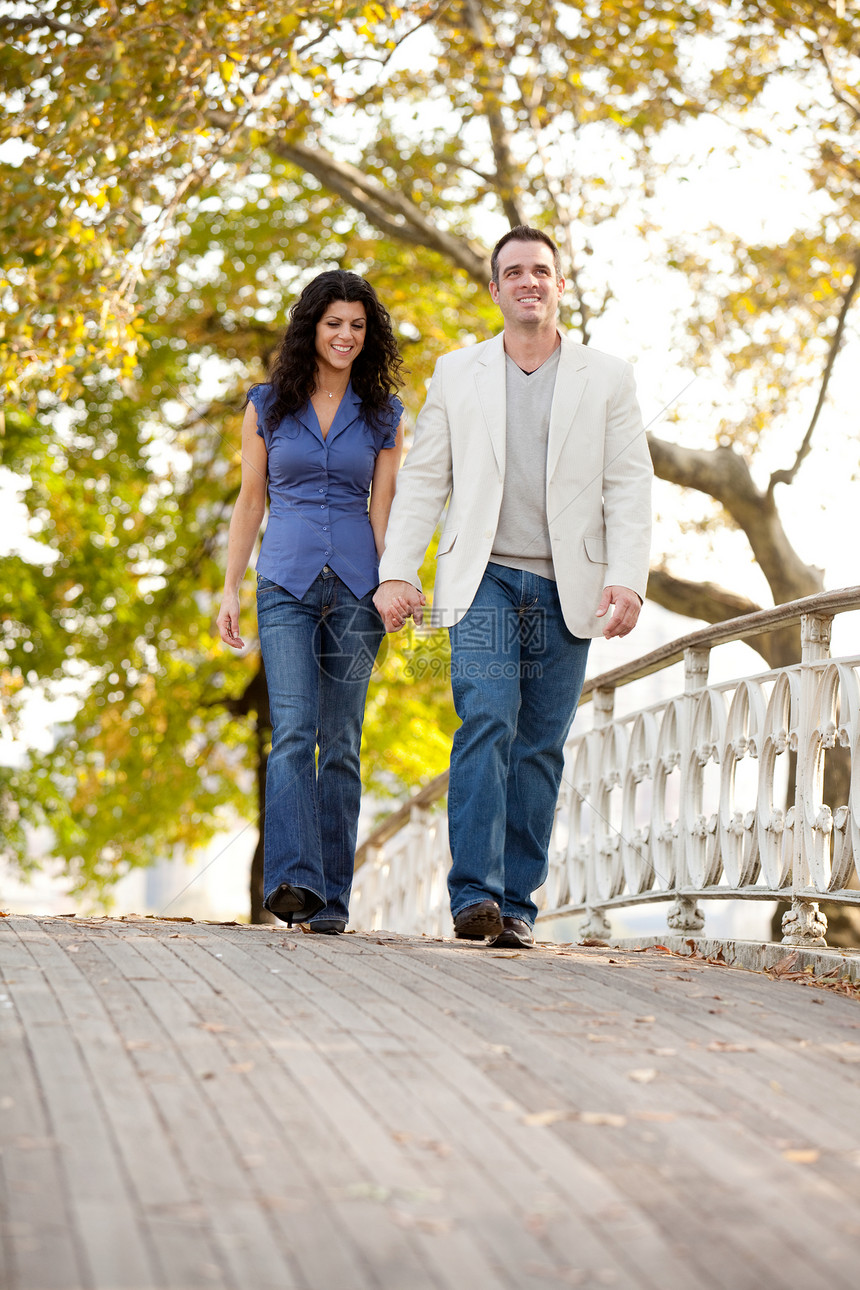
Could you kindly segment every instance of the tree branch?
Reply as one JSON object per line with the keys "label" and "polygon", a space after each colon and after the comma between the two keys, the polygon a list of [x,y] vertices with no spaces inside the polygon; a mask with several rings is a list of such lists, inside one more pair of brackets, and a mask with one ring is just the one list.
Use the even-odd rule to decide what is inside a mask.
{"label": "tree branch", "polygon": [[746,462],[740,454],[730,447],[718,447],[714,449],[688,449],[649,434],[648,440],[655,471],[659,477],[678,486],[695,489],[715,498],[731,513],[740,505],[755,505],[760,503],[762,495],[755,485]]}
{"label": "tree branch", "polygon": [[854,273],[850,284],[843,296],[836,329],[829,350],[818,398],[812,417],[793,464],[790,468],[777,470],[771,475],[768,487],[768,497],[772,496],[777,484],[782,483],[788,484],[792,483],[802,463],[811,450],[812,436],[823,407],[831,375],[842,341],[847,317],[860,283],[860,250],[854,257]]}
{"label": "tree branch", "polygon": [[[762,607],[749,599],[711,582],[694,582],[674,576],[661,566],[650,571],[647,592],[648,599],[664,608],[683,616],[696,618],[709,623],[720,622],[730,618],[759,611]],[[785,666],[797,661],[800,656],[800,640],[798,627],[790,627],[773,631],[751,639],[749,645],[772,667]]]}
{"label": "tree branch", "polygon": [[676,485],[697,490],[719,502],[748,539],[754,555],[768,582],[776,604],[821,591],[823,587],[822,571],[802,561],[788,539],[772,494],[763,492],[756,486],[745,459],[731,447],[720,447],[710,450],[686,449],[649,434],[648,439],[655,471],[658,477]]}
{"label": "tree branch", "polygon": [[5,28],[25,32],[37,30],[46,28],[57,33],[74,34],[86,38],[91,38],[96,28],[67,23],[46,16],[12,17],[1,16],[0,21],[0,30]]}
{"label": "tree branch", "polygon": [[[486,285],[490,277],[489,257],[465,239],[442,230],[420,211],[418,207],[398,191],[390,191],[349,163],[341,162],[322,148],[313,148],[273,137],[267,146],[274,154],[306,171],[360,212],[380,231],[397,240],[439,252],[481,285]],[[220,118],[226,114],[212,113],[209,119]]]}
{"label": "tree branch", "polygon": [[487,22],[476,0],[466,0],[465,9],[468,27],[479,52],[476,80],[481,93],[489,130],[496,169],[498,191],[504,212],[512,227],[526,222],[517,199],[516,169],[512,159],[509,133],[505,124],[502,109],[504,98],[503,78],[498,68],[489,66],[489,48],[492,42],[492,35]]}
{"label": "tree branch", "polygon": [[[367,218],[379,231],[397,240],[438,252],[484,287],[491,277],[489,256],[466,239],[441,229],[413,202],[398,190],[388,188],[350,163],[340,161],[325,149],[273,136],[265,145],[271,153],[311,175]],[[207,113],[207,120],[214,127],[230,135],[245,124],[242,117],[217,109]]]}
{"label": "tree branch", "polygon": [[763,607],[751,600],[714,583],[690,581],[676,576],[661,566],[650,570],[647,594],[648,599],[673,612],[710,623],[718,622],[759,611]]}
{"label": "tree branch", "polygon": [[436,7],[429,6],[426,15],[412,27],[403,33],[394,43],[383,59],[378,60],[383,68],[385,67],[396,52],[410,37],[429,23],[440,18],[450,6],[451,0],[445,0]]}
{"label": "tree branch", "polygon": [[823,43],[819,43],[817,47],[826,72],[830,87],[835,99],[845,107],[860,121],[860,105],[847,90],[842,90],[837,86],[836,79],[827,51]]}

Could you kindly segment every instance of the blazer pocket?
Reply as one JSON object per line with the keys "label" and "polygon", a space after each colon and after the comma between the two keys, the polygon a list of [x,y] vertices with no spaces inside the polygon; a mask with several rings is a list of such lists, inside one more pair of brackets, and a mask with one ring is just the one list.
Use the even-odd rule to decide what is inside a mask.
{"label": "blazer pocket", "polygon": [[583,540],[587,557],[591,561],[597,563],[607,563],[606,541],[604,536],[596,535],[586,535]]}
{"label": "blazer pocket", "polygon": [[437,559],[442,556],[449,553],[453,548],[457,540],[458,532],[459,531],[455,530],[450,532],[444,532],[440,540],[436,555]]}

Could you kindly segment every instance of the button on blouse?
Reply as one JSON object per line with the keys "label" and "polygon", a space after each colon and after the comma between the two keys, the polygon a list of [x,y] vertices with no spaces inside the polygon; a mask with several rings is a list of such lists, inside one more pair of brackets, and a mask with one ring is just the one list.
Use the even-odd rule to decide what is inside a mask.
{"label": "button on blouse", "polygon": [[368,512],[368,498],[378,451],[396,446],[396,429],[404,409],[398,397],[390,396],[388,413],[380,430],[370,425],[363,414],[361,401],[349,383],[325,439],[311,402],[298,412],[284,417],[273,431],[266,423],[266,414],[274,394],[270,384],[256,385],[248,395],[257,412],[258,432],[264,439],[268,455],[269,517],[257,563],[257,572],[301,599],[324,567],[328,565],[359,599],[378,584],[378,560]]}

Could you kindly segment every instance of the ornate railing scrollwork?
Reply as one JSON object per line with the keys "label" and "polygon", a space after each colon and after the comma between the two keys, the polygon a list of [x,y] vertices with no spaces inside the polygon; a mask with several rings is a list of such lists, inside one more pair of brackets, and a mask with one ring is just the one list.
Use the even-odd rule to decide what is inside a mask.
{"label": "ornate railing scrollwork", "polygon": [[[776,899],[792,901],[782,927],[787,945],[824,945],[827,922],[817,905],[820,898],[860,905],[860,655],[830,659],[832,615],[860,609],[860,588],[848,588],[706,628],[586,684],[581,702],[594,702],[594,729],[571,733],[550,847],[548,877],[541,894],[540,921],[571,915],[581,916],[580,935],[607,939],[611,910],[647,901],[666,901],[669,928],[693,936],[704,929],[703,902],[714,899]],[[451,933],[445,879],[450,861],[444,815],[440,810],[448,779],[442,775],[380,826],[359,852],[353,899],[354,925],[433,934]],[[728,682],[708,683],[710,652],[719,646],[799,621],[803,653],[797,664]],[[616,688],[684,659],[684,692],[628,716],[613,715]],[[850,762],[850,773],[835,777],[845,798],[824,800],[827,757]]]}

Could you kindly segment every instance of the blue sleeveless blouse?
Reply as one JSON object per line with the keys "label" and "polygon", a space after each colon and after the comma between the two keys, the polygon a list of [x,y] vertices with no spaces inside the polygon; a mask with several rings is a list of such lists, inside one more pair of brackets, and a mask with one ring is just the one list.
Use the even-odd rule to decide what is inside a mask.
{"label": "blue sleeveless blouse", "polygon": [[395,446],[397,428],[404,408],[397,396],[390,396],[389,417],[380,431],[373,428],[364,418],[361,401],[349,383],[325,440],[311,402],[296,413],[284,417],[273,431],[266,424],[266,414],[274,394],[269,383],[253,387],[248,397],[257,411],[258,432],[264,440],[268,455],[269,516],[257,564],[257,572],[301,599],[327,564],[359,599],[378,585],[378,560],[368,512],[369,492],[378,451]]}

